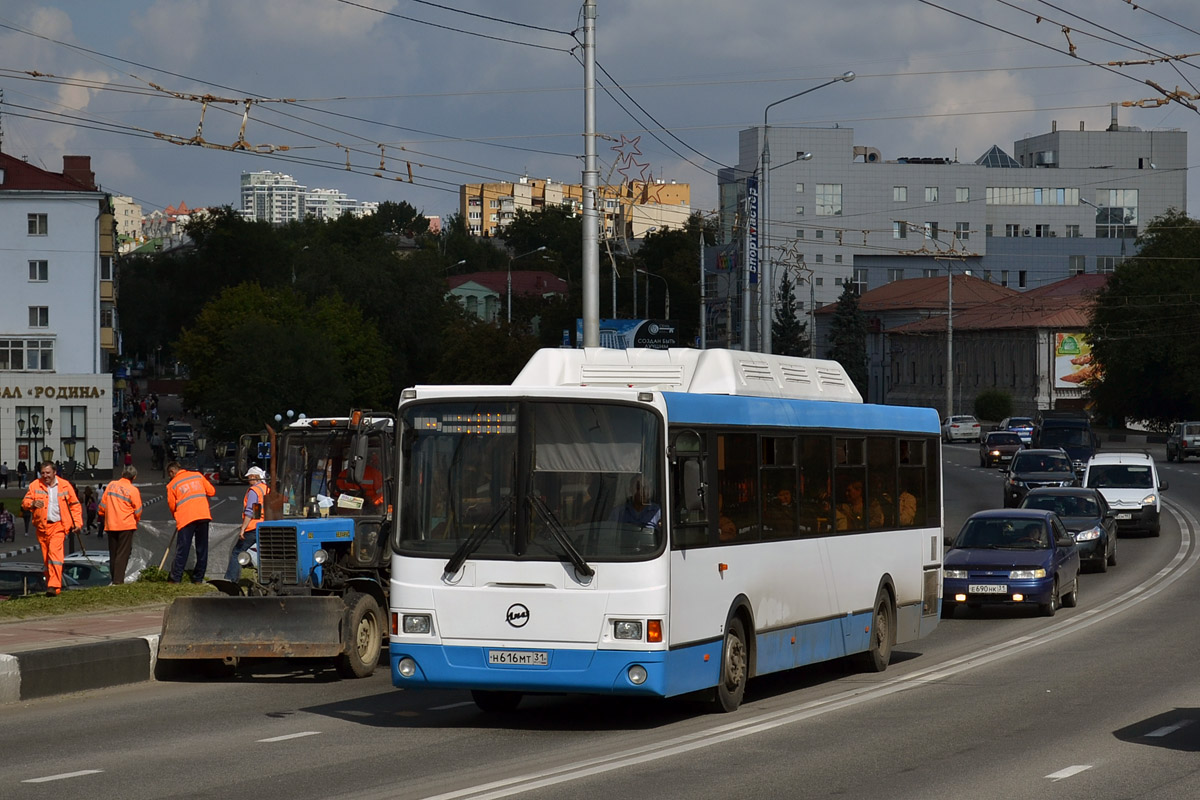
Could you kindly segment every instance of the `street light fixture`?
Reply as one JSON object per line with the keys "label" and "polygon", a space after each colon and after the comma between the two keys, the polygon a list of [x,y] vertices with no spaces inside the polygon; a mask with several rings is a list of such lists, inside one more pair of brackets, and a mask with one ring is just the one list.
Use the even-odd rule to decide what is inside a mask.
{"label": "street light fixture", "polygon": [[521,258],[547,250],[546,246],[542,246],[533,250],[511,257],[508,262],[507,281],[507,322],[511,326],[512,312],[512,266],[513,262]]}
{"label": "street light fixture", "polygon": [[[854,72],[848,71],[838,77],[771,103],[764,107],[762,164],[761,168],[762,196],[759,206],[760,218],[758,228],[766,253],[765,259],[760,259],[760,347],[763,353],[771,353],[771,341],[770,312],[772,300],[774,273],[771,258],[771,248],[769,231],[770,213],[769,171],[770,165],[768,112],[773,107],[838,82],[852,82],[856,77]],[[743,302],[744,338],[748,339],[750,320],[749,303]],[[749,293],[749,277],[747,274],[744,289],[747,300]],[[797,160],[808,160],[812,154],[805,153]]]}
{"label": "street light fixture", "polygon": [[95,469],[98,463],[100,452],[99,448],[92,444],[85,452],[89,466],[93,470]]}

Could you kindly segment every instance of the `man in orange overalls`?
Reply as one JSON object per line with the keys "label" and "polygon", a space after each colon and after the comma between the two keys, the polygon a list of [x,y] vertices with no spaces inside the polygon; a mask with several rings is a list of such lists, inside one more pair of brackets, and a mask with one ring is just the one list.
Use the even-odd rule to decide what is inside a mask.
{"label": "man in orange overalls", "polygon": [[31,513],[42,555],[47,586],[46,595],[52,597],[61,594],[63,575],[64,542],[68,534],[78,532],[83,526],[83,514],[81,505],[73,486],[64,479],[58,477],[53,463],[47,462],[41,465],[38,478],[31,481],[27,493],[22,502],[22,508]]}
{"label": "man in orange overalls", "polygon": [[207,566],[209,525],[211,521],[211,514],[208,498],[215,495],[215,488],[201,473],[182,469],[180,463],[172,461],[167,467],[167,503],[174,516],[177,528],[178,545],[175,559],[168,578],[170,583],[180,583],[194,539],[196,544],[196,562],[190,577],[193,583],[204,582]]}
{"label": "man in orange overalls", "polygon": [[109,483],[105,489],[97,509],[101,522],[101,529],[107,533],[110,558],[111,582],[115,585],[123,584],[128,563],[131,553],[133,537],[139,523],[143,508],[140,490],[131,482],[137,478],[137,468],[129,466],[124,468],[121,479]]}

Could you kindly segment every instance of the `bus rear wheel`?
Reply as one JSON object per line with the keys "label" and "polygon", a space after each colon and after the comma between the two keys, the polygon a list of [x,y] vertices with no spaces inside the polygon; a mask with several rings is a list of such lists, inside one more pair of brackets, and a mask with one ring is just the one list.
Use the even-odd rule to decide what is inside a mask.
{"label": "bus rear wheel", "polygon": [[507,691],[471,690],[472,699],[480,710],[486,713],[507,713],[515,711],[522,700],[521,692]]}
{"label": "bus rear wheel", "polygon": [[734,617],[728,621],[722,649],[720,675],[713,704],[714,710],[726,713],[735,711],[741,704],[748,680],[749,666],[749,655],[744,624],[740,618]]}
{"label": "bus rear wheel", "polygon": [[895,638],[894,617],[889,595],[881,588],[875,602],[871,625],[869,650],[859,656],[859,663],[866,671],[883,672],[890,662],[890,658]]}

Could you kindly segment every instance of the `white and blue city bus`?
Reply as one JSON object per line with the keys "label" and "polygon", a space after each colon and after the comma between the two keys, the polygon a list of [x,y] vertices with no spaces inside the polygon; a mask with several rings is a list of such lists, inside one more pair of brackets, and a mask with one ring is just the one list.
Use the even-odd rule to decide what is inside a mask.
{"label": "white and blue city bus", "polygon": [[580,693],[669,696],[706,691],[720,710],[738,708],[749,677],[855,654],[873,671],[886,668],[893,646],[931,633],[939,618],[942,518],[938,415],[931,409],[867,405],[837,362],[721,350],[592,350],[539,350],[511,386],[420,386],[404,391],[399,408],[399,515],[392,541],[390,661],[394,686],[405,688],[465,688],[483,710],[512,710],[526,693]]}

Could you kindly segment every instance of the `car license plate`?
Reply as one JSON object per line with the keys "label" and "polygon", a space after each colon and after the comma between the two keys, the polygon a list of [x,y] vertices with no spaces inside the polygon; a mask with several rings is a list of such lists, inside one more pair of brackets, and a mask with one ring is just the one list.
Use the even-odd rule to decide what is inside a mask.
{"label": "car license plate", "polygon": [[1115,516],[1117,520],[1130,520],[1132,517],[1131,513],[1119,513]]}
{"label": "car license plate", "polygon": [[544,651],[522,651],[500,650],[488,650],[488,664],[494,665],[548,666],[548,653]]}
{"label": "car license plate", "polygon": [[968,586],[968,592],[974,594],[1003,594],[1007,593],[1007,586],[1003,584],[973,584]]}

